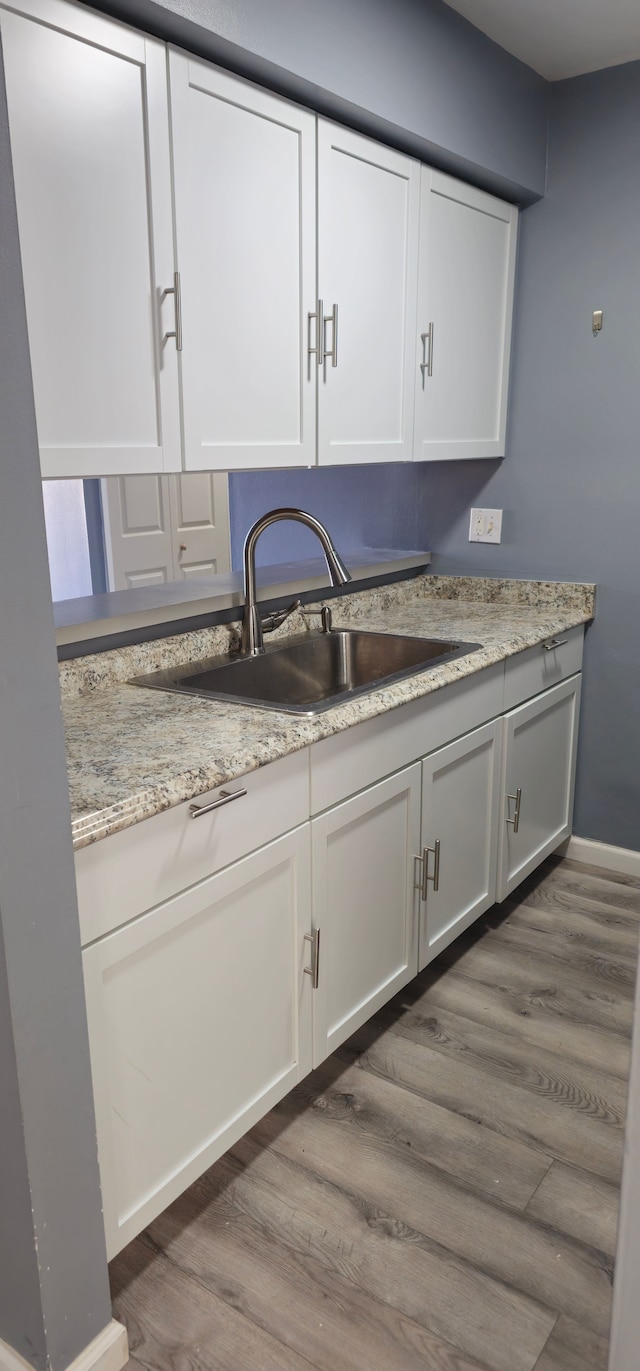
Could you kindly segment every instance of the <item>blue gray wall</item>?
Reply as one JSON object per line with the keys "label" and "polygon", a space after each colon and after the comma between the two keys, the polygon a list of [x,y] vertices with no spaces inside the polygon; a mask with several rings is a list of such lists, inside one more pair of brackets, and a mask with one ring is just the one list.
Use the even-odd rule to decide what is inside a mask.
{"label": "blue gray wall", "polygon": [[40,1371],[63,1371],[111,1320],[100,1194],[62,724],[34,406],[8,134],[2,56],[0,51],[0,584],[0,1124],[0,1339]]}
{"label": "blue gray wall", "polygon": [[[429,476],[429,539],[436,553],[434,570],[592,580],[598,583],[597,617],[588,634],[575,826],[577,834],[632,848],[640,848],[640,750],[637,725],[640,667],[640,61],[553,85],[551,92],[547,195],[522,214],[507,458],[500,464],[470,463],[450,469],[435,465]],[[468,544],[468,510],[471,503],[504,508],[504,540],[499,547]],[[604,331],[592,338],[591,312],[604,309]]]}
{"label": "blue gray wall", "polygon": [[495,44],[440,0],[232,0],[94,0],[94,5],[281,92],[329,116],[397,146],[415,156],[521,203],[529,202],[545,192],[547,82]]}

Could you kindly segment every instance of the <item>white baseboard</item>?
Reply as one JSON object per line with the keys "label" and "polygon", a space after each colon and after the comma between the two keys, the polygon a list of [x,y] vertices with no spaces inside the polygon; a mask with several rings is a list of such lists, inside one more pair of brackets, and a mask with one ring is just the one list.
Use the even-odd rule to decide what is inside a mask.
{"label": "white baseboard", "polygon": [[559,854],[591,866],[596,866],[622,874],[640,878],[640,851],[615,846],[588,839],[572,836],[558,850]]}
{"label": "white baseboard", "polygon": [[[126,1366],[129,1357],[127,1333],[123,1325],[113,1319],[110,1324],[82,1351],[64,1371],[119,1371]],[[0,1371],[33,1371],[33,1366],[0,1339]]]}

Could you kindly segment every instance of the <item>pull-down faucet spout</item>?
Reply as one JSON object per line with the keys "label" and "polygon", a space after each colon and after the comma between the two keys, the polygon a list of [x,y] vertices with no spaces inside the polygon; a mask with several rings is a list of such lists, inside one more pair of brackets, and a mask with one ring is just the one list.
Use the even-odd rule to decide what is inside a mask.
{"label": "pull-down faucet spout", "polygon": [[242,654],[252,656],[264,652],[262,623],[256,602],[255,550],[258,539],[263,531],[272,524],[281,520],[293,520],[308,526],[316,535],[322,544],[332,586],[343,585],[350,581],[351,577],[335,548],[328,532],[322,523],[314,516],[304,511],[293,508],[280,508],[268,512],[255,522],[246,537],[244,547],[244,582],[245,604],[241,650]]}

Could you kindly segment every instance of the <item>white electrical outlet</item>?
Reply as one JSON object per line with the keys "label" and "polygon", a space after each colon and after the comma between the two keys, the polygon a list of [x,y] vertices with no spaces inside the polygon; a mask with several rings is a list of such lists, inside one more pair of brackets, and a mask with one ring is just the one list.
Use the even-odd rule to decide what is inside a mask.
{"label": "white electrical outlet", "polygon": [[470,515],[469,542],[500,543],[501,539],[502,519],[503,511],[498,509],[477,509],[471,508]]}

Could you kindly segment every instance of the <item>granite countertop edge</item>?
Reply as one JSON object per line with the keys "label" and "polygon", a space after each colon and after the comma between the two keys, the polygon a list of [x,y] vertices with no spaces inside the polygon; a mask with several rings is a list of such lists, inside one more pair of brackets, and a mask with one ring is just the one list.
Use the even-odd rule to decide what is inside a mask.
{"label": "granite countertop edge", "polygon": [[[593,619],[593,587],[585,585],[583,602],[564,605],[493,603],[481,600],[442,599],[428,602],[432,617],[436,603],[445,623],[428,629],[435,637],[451,632],[459,622],[458,639],[469,642],[494,637],[475,652],[362,695],[311,718],[155,691],[121,683],[91,696],[63,700],[68,753],[73,846],[76,851],[335,734],[428,695],[452,683],[471,676],[549,638]],[[425,611],[425,601],[414,598],[398,624],[398,608],[373,607],[366,626],[378,631],[421,632],[417,621]],[[363,627],[362,617],[346,614],[342,626],[348,626],[349,617]]]}

